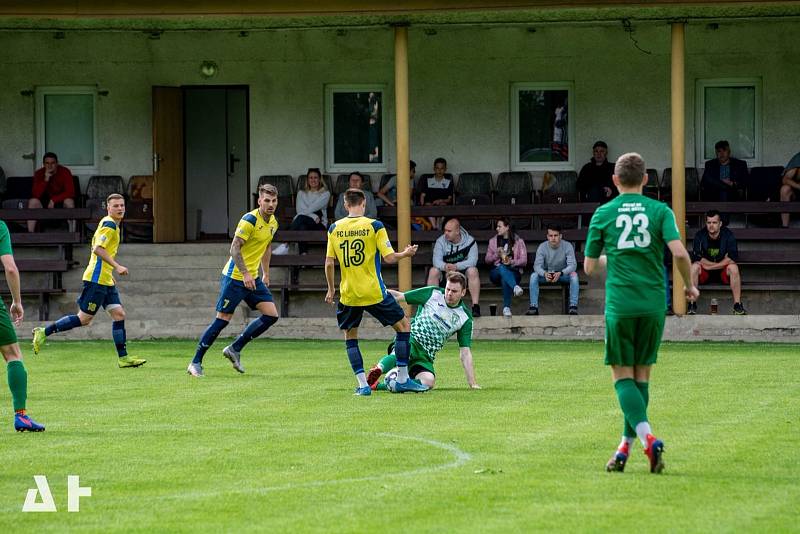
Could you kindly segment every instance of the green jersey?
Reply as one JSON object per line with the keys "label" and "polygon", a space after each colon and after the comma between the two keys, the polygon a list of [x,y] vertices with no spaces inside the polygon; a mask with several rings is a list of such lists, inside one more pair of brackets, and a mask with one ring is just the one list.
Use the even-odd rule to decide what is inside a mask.
{"label": "green jersey", "polygon": [[11,243],[10,234],[6,224],[2,221],[0,221],[0,256],[5,255],[12,255],[12,247]]}
{"label": "green jersey", "polygon": [[411,332],[411,342],[421,348],[434,360],[437,352],[441,350],[449,337],[456,333],[458,342],[460,347],[471,347],[473,324],[473,319],[470,311],[463,302],[451,308],[445,301],[444,292],[440,287],[429,286],[403,293],[407,303],[418,306],[415,315],[412,319]]}
{"label": "green jersey", "polygon": [[598,258],[604,248],[607,256],[606,304],[605,315],[615,317],[633,317],[663,314],[665,310],[664,249],[666,243],[680,239],[673,212],[666,204],[642,195],[626,193],[599,207],[591,218],[584,255],[589,258]]}

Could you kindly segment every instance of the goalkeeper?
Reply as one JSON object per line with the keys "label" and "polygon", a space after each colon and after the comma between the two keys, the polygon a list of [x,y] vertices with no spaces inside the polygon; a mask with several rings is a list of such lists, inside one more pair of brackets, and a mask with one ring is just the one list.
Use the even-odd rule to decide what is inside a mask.
{"label": "goalkeeper", "polygon": [[[435,384],[435,376],[434,361],[437,353],[444,345],[451,335],[456,334],[460,349],[460,357],[469,386],[474,389],[481,389],[475,380],[471,347],[473,320],[471,313],[462,300],[466,292],[467,281],[464,275],[456,271],[451,271],[447,276],[447,280],[444,290],[438,287],[430,286],[406,292],[388,290],[397,301],[417,305],[417,311],[411,322],[409,376],[432,389]],[[396,366],[396,358],[390,345],[389,354],[383,357],[368,373],[367,381],[372,389],[377,389],[381,375]]]}

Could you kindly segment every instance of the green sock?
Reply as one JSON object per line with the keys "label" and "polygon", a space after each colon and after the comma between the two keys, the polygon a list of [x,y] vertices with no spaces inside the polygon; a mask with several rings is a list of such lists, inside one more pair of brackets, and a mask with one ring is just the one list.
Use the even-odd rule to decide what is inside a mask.
{"label": "green sock", "polygon": [[638,424],[647,421],[646,406],[642,395],[633,379],[619,379],[614,385],[620,405],[622,409],[625,419],[634,430]]}
{"label": "green sock", "polygon": [[27,372],[23,363],[21,360],[13,360],[8,362],[7,367],[7,375],[9,388],[11,392],[13,400],[13,406],[15,411],[24,410],[26,406],[27,390]]}
{"label": "green sock", "polygon": [[380,366],[384,373],[394,368],[397,364],[397,360],[395,355],[391,354],[390,355],[386,355],[380,360],[378,365]]}
{"label": "green sock", "polygon": [[[644,402],[645,408],[647,408],[649,404],[649,382],[640,382],[636,381],[635,384],[640,393],[642,397]],[[624,427],[623,436],[631,438],[636,438],[636,433],[635,431],[624,417]]]}
{"label": "green sock", "polygon": [[376,387],[376,390],[382,391],[386,391],[389,389],[384,381],[379,381]]}

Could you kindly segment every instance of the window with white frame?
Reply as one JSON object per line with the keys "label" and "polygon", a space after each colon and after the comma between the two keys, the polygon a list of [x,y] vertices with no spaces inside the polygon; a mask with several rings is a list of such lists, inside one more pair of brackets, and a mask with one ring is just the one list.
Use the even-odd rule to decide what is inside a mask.
{"label": "window with white frame", "polygon": [[348,172],[352,170],[375,171],[387,171],[386,143],[387,114],[386,107],[388,99],[385,85],[326,85],[325,90],[326,169],[331,172]]}
{"label": "window with white frame", "polygon": [[696,165],[701,168],[706,161],[716,157],[714,146],[719,140],[726,140],[730,143],[732,156],[746,161],[751,165],[759,165],[761,161],[762,134],[761,125],[761,80],[757,78],[748,79],[703,79],[697,81],[696,130]]}
{"label": "window with white frame", "polygon": [[513,170],[574,170],[574,157],[571,150],[574,138],[574,122],[571,118],[573,87],[568,81],[557,83],[516,83],[511,85],[511,166]]}
{"label": "window with white frame", "polygon": [[69,168],[75,174],[94,174],[98,172],[97,127],[96,115],[97,89],[92,86],[51,87],[43,86],[36,89],[36,131],[37,143],[36,147],[37,161],[41,162],[45,152],[54,152],[58,157],[59,163]]}

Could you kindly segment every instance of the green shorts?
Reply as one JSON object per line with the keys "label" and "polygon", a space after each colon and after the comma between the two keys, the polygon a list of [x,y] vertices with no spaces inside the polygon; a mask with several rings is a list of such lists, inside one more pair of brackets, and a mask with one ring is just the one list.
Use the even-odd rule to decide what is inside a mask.
{"label": "green shorts", "polygon": [[15,329],[12,323],[7,309],[4,303],[0,302],[0,346],[10,345],[18,342]]}
{"label": "green shorts", "polygon": [[605,364],[621,366],[642,366],[655,364],[663,332],[665,320],[664,313],[658,315],[634,317],[605,317]]}
{"label": "green shorts", "polygon": [[409,362],[409,373],[412,377],[415,376],[420,372],[425,371],[429,372],[435,376],[434,362],[427,353],[412,342],[411,346]]}

